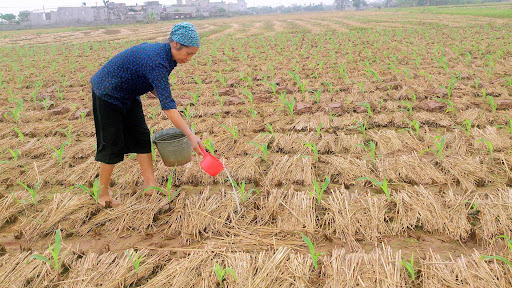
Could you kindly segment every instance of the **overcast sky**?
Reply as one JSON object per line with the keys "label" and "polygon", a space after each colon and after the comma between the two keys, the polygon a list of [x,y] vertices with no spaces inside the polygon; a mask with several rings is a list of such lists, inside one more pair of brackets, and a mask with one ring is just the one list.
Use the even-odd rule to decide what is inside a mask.
{"label": "overcast sky", "polygon": [[[18,15],[19,11],[26,10],[30,10],[43,9],[43,4],[45,9],[49,8],[66,7],[80,7],[82,2],[86,2],[86,6],[103,6],[103,0],[96,1],[86,0],[47,0],[43,1],[37,0],[0,0],[0,13],[4,14],[11,13]],[[322,2],[325,4],[332,4],[334,0],[258,0],[246,0],[249,7],[258,6],[279,6],[281,5],[288,6],[292,4],[304,5],[311,4],[319,4]],[[111,2],[121,3],[125,3],[128,5],[143,4],[146,0],[119,0]],[[161,0],[160,3],[164,5],[169,5],[176,4],[176,0]],[[223,2],[236,2],[236,0],[226,0]],[[211,2],[221,2],[218,0],[211,0]]]}

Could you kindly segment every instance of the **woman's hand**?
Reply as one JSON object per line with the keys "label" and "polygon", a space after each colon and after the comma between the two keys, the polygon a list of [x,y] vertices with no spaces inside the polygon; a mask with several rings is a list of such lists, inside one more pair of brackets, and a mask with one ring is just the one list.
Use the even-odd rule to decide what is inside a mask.
{"label": "woman's hand", "polygon": [[202,151],[203,150],[205,149],[204,145],[199,137],[193,134],[191,134],[188,138],[192,145],[193,150],[199,155],[204,156],[205,156]]}

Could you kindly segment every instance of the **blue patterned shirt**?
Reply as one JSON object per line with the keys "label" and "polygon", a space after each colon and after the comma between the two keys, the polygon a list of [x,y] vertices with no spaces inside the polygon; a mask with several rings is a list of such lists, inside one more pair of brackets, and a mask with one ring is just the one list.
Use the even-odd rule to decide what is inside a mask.
{"label": "blue patterned shirt", "polygon": [[154,89],[161,104],[162,110],[176,109],[176,104],[172,96],[168,78],[172,70],[177,66],[177,62],[173,59],[169,43],[142,43],[121,52],[108,61],[91,79],[92,88],[97,96],[107,101],[120,106],[126,111],[135,99],[140,100],[140,96]]}

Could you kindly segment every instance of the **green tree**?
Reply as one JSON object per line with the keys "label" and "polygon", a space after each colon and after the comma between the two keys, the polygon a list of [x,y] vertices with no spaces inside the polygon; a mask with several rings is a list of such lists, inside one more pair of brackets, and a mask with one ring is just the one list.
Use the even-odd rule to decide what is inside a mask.
{"label": "green tree", "polygon": [[2,19],[10,22],[11,21],[16,19],[16,16],[14,14],[10,14],[11,13],[7,14],[0,14],[0,19]]}

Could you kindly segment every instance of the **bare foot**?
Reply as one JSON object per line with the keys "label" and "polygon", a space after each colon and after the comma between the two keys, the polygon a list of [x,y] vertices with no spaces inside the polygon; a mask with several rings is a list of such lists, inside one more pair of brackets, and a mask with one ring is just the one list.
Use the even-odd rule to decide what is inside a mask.
{"label": "bare foot", "polygon": [[106,197],[102,197],[98,198],[98,204],[106,208],[110,208],[115,207],[120,205],[122,203],[118,200],[113,198],[109,195]]}

